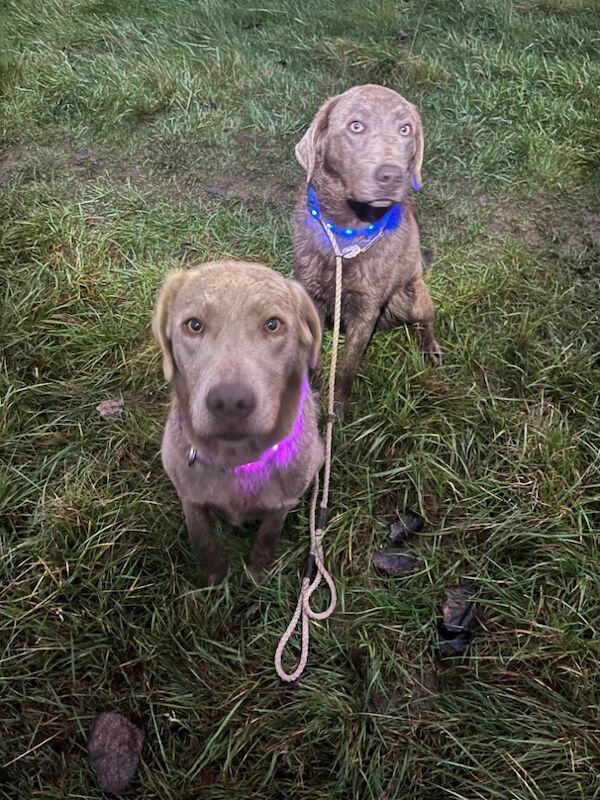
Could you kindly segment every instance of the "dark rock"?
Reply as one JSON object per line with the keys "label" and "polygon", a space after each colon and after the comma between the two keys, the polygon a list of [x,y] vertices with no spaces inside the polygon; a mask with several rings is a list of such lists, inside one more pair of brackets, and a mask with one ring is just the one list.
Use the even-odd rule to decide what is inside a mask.
{"label": "dark rock", "polygon": [[96,717],[90,730],[88,745],[90,764],[97,774],[99,783],[103,791],[115,794],[124,790],[136,773],[144,741],[144,731],[121,714],[114,712],[104,712]]}
{"label": "dark rock", "polygon": [[413,534],[422,531],[424,524],[424,519],[418,514],[408,509],[391,524],[388,534],[389,540],[394,544],[400,544],[410,538]]}
{"label": "dark rock", "polygon": [[375,568],[381,572],[391,576],[401,576],[413,574],[421,569],[422,565],[421,559],[405,552],[399,548],[393,547],[387,547],[373,552],[372,561]]}

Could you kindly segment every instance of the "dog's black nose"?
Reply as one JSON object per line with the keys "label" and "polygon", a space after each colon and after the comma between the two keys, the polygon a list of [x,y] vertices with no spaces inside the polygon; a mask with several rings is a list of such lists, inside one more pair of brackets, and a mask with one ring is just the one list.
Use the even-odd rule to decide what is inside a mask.
{"label": "dog's black nose", "polygon": [[374,174],[375,179],[382,187],[391,187],[396,185],[401,181],[403,173],[401,168],[393,164],[381,164],[376,170]]}
{"label": "dog's black nose", "polygon": [[215,416],[223,420],[236,421],[242,420],[249,416],[256,406],[256,397],[251,388],[240,382],[222,382],[211,388],[206,396],[206,404],[210,412]]}

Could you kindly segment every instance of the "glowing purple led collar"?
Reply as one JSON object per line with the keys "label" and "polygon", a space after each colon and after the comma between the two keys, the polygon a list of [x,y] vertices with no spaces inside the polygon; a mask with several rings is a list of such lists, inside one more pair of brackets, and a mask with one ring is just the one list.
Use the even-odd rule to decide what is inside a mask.
{"label": "glowing purple led collar", "polygon": [[[304,418],[304,407],[309,391],[308,377],[305,377],[302,382],[299,401],[296,416],[290,434],[263,452],[256,460],[229,468],[220,468],[226,473],[231,471],[240,481],[240,488],[247,493],[255,491],[270,475],[273,470],[287,468],[299,454],[305,425]],[[188,465],[192,466],[198,458],[197,450],[191,446],[188,455]],[[219,466],[208,462],[203,462],[210,466]]]}
{"label": "glowing purple led collar", "polygon": [[296,417],[290,434],[265,451],[254,461],[236,466],[232,470],[235,475],[247,475],[259,472],[267,466],[279,468],[286,468],[299,453],[301,439],[304,429],[304,404],[309,391],[308,380],[305,376],[302,384]]}

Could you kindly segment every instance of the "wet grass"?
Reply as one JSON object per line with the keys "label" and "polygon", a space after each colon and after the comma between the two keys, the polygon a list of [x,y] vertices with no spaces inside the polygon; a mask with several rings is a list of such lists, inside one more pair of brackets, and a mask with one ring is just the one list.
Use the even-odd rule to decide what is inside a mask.
{"label": "wet grass", "polygon": [[[129,796],[162,800],[284,798],[568,800],[600,797],[598,512],[600,508],[599,341],[598,12],[593,2],[346,3],[150,2],[6,2],[0,12],[3,155],[0,159],[2,388],[0,483],[0,797],[101,798],[85,752],[88,727],[98,710],[119,710],[142,723],[147,734],[143,762]],[[228,535],[235,572],[219,591],[197,591],[177,500],[160,466],[159,445],[167,394],[148,324],[157,288],[170,267],[227,256],[259,260],[287,273],[291,266],[290,214],[299,174],[292,148],[323,99],[358,82],[385,82],[421,106],[426,130],[425,184],[418,201],[426,247],[434,252],[428,282],[439,310],[438,332],[447,360],[438,371],[425,366],[407,330],[378,336],[363,361],[348,421],[336,433],[328,559],[341,597],[337,613],[323,628],[314,628],[309,669],[297,686],[280,686],[271,667],[275,646],[294,605],[307,541],[307,503],[289,516],[278,562],[268,581],[245,596],[238,581],[251,540],[244,533]],[[444,586],[471,579],[487,618],[466,659],[449,663],[436,658],[435,633]],[[396,509],[420,509],[428,523],[413,545],[426,566],[414,576],[396,581],[373,574],[369,558]],[[94,406],[112,396],[125,399],[125,412],[118,422],[103,422]],[[242,599],[250,606],[239,622],[232,613]]]}

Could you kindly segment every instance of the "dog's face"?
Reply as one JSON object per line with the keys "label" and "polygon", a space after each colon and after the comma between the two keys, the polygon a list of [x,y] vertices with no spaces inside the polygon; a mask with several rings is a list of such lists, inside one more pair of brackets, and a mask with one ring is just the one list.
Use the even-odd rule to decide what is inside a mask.
{"label": "dog's face", "polygon": [[309,183],[316,169],[323,169],[329,176],[340,180],[347,201],[377,208],[385,208],[405,198],[412,183],[420,185],[423,154],[423,134],[421,120],[416,108],[393,90],[374,84],[355,87],[327,101],[318,112],[305,135],[296,147],[296,156],[307,173]]}
{"label": "dog's face", "polygon": [[166,379],[173,383],[186,428],[202,451],[223,466],[253,459],[261,452],[289,434],[296,415],[303,380],[316,363],[320,349],[321,335],[319,320],[312,302],[300,285],[261,265],[239,262],[206,263],[193,270],[171,273],[163,286],[153,316],[153,332],[163,351],[163,367]]}

